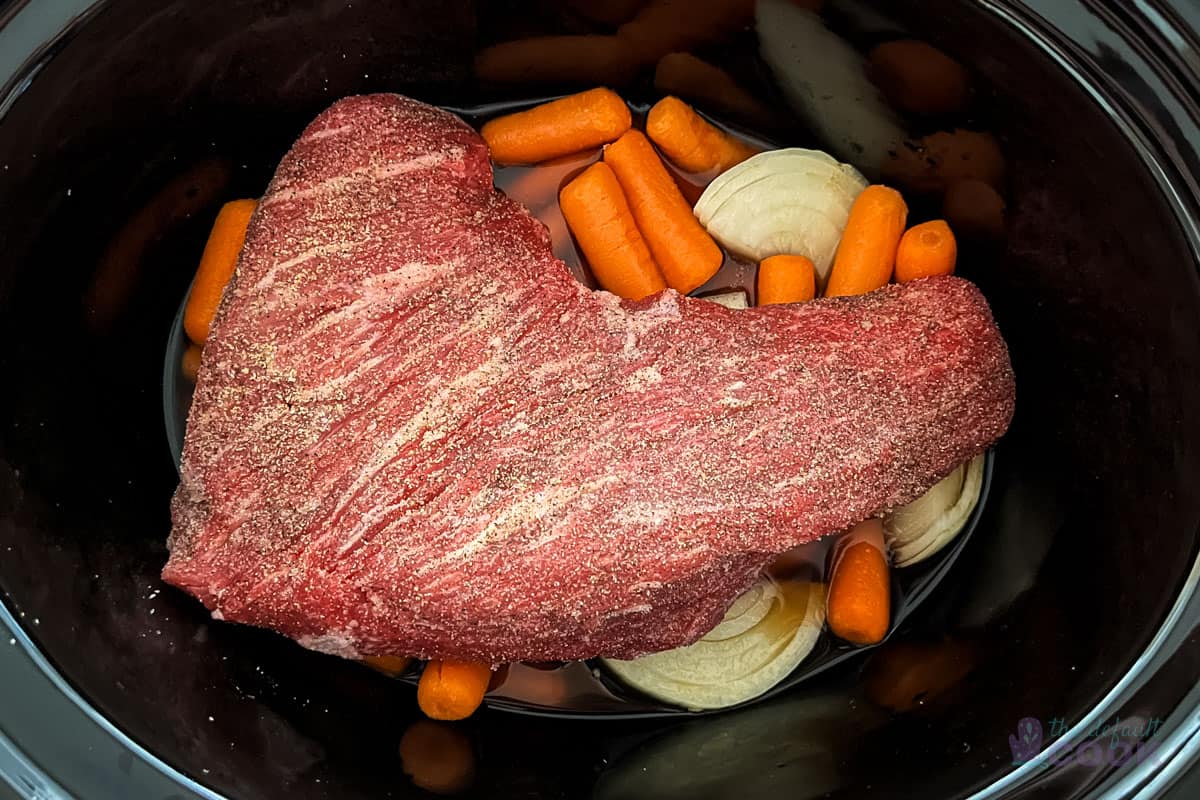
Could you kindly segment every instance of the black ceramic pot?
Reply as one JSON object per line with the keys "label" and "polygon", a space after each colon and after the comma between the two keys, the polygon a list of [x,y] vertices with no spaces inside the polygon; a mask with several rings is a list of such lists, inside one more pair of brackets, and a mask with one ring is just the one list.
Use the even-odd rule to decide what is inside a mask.
{"label": "black ceramic pot", "polygon": [[[1200,106],[1200,11],[1192,2],[1080,0],[868,3],[828,0],[827,24],[859,49],[906,34],[934,43],[970,67],[975,91],[962,119],[915,121],[930,130],[953,125],[992,131],[1005,151],[1004,236],[964,245],[962,272],[984,288],[1010,346],[1018,385],[1018,416],[995,452],[990,494],[978,525],[936,587],[881,647],[860,653],[768,700],[733,712],[697,717],[598,720],[483,711],[453,732],[471,768],[462,790],[483,797],[1142,797],[1161,796],[1184,775],[1200,748],[1200,659],[1197,536],[1200,519]],[[0,688],[0,774],[26,797],[423,797],[401,768],[397,743],[418,715],[411,686],[297,647],[271,634],[212,622],[195,601],[159,583],[175,473],[163,423],[163,359],[169,332],[215,210],[224,200],[261,193],[278,159],[309,118],[344,94],[393,90],[457,109],[558,93],[580,84],[477,81],[474,54],[493,42],[553,33],[611,33],[627,3],[421,2],[20,0],[0,5]],[[784,108],[748,27],[691,48],[735,74],[769,110]],[[814,144],[814,128],[784,110],[765,131],[782,143]],[[655,100],[652,64],[617,76],[633,102]],[[1043,758],[1018,765],[1036,720]]]}

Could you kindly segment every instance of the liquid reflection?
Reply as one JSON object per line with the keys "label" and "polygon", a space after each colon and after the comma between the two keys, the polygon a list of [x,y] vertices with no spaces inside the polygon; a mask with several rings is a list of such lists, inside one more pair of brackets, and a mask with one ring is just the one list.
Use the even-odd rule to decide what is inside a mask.
{"label": "liquid reflection", "polygon": [[403,771],[416,786],[437,794],[455,794],[465,790],[472,784],[475,774],[475,753],[471,742],[465,733],[452,724],[426,720],[418,720],[411,724],[404,732],[399,745],[399,755]]}
{"label": "liquid reflection", "polygon": [[656,96],[674,95],[729,122],[799,145],[814,137],[819,145],[867,174],[923,199],[922,216],[944,216],[960,237],[991,243],[1004,235],[1006,162],[999,143],[990,132],[973,126],[985,103],[960,60],[930,42],[904,36],[899,20],[889,19],[888,11],[851,0],[827,2],[782,0],[714,0],[687,4],[671,0],[591,2],[579,0],[554,11],[561,35],[519,35],[527,25],[494,25],[499,39],[476,53],[474,75],[483,87],[560,86],[565,92],[601,84],[633,91],[646,80],[652,81]]}
{"label": "liquid reflection", "polygon": [[853,749],[856,738],[882,724],[884,716],[867,703],[860,703],[841,694],[797,694],[759,706],[706,719],[701,723],[677,726],[627,752],[599,777],[594,795],[601,800],[631,800],[651,797],[667,800],[704,797],[818,797],[842,785],[838,766],[847,750]]}

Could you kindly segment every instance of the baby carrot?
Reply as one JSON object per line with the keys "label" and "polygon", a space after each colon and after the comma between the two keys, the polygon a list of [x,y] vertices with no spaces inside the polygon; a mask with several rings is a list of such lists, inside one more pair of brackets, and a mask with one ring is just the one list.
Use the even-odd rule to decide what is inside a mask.
{"label": "baby carrot", "polygon": [[668,286],[683,294],[691,292],[709,280],[722,265],[723,255],[719,247],[698,221],[690,206],[650,143],[640,131],[631,130],[605,149],[604,160],[616,176],[625,194],[635,221],[663,275]]}
{"label": "baby carrot", "polygon": [[638,67],[637,58],[633,47],[625,40],[612,35],[559,35],[555,36],[539,36],[505,42],[488,47],[478,53],[474,63],[475,75],[479,80],[496,83],[542,83],[622,86],[634,77]]}
{"label": "baby carrot", "polygon": [[523,164],[536,163],[595,147],[614,140],[630,128],[631,114],[624,101],[614,92],[605,88],[597,88],[549,102],[524,111],[491,120],[482,127],[481,134],[489,146],[493,162],[500,164]]}
{"label": "baby carrot", "polygon": [[805,302],[815,297],[815,266],[810,259],[802,255],[777,255],[766,258],[760,263],[757,280],[757,300],[759,306],[778,304]]}
{"label": "baby carrot", "polygon": [[454,726],[428,720],[417,720],[404,731],[399,744],[399,752],[402,770],[417,787],[438,794],[456,794],[471,785],[475,775],[475,755],[470,740]]}
{"label": "baby carrot", "polygon": [[756,154],[757,150],[732,137],[710,124],[685,103],[673,96],[668,96],[654,105],[647,116],[646,133],[674,164],[687,171],[696,173],[714,170],[723,171]]}
{"label": "baby carrot", "polygon": [[894,276],[896,281],[902,283],[920,278],[953,274],[957,252],[955,237],[948,224],[943,220],[933,220],[913,227],[906,231],[900,241],[896,255]]}
{"label": "baby carrot", "polygon": [[204,344],[224,291],[235,270],[250,219],[257,205],[257,200],[247,199],[228,202],[220,209],[203,252],[198,270],[188,298],[184,320],[185,331],[192,341],[200,345]]}
{"label": "baby carrot", "polygon": [[594,277],[603,288],[625,299],[640,299],[666,288],[666,284],[660,269],[638,229],[621,186],[609,165],[602,162],[591,166],[565,186],[560,194],[560,206],[569,227],[588,261]]}
{"label": "baby carrot", "polygon": [[181,359],[181,370],[184,376],[190,381],[194,383],[196,380],[201,359],[202,351],[199,345],[191,343],[185,351]]}
{"label": "baby carrot", "polygon": [[876,518],[860,523],[846,533],[838,543],[828,593],[828,623],[833,633],[843,639],[855,644],[864,645],[879,643],[886,635],[890,622],[890,593],[889,568],[885,550],[881,520]]}
{"label": "baby carrot", "polygon": [[886,285],[892,275],[898,244],[905,227],[908,207],[900,193],[888,187],[876,184],[865,188],[854,201],[834,259],[825,295],[831,297],[864,294]]}
{"label": "baby carrot", "polygon": [[418,703],[423,712],[432,719],[447,720],[459,720],[470,716],[480,705],[492,676],[492,669],[486,664],[475,662],[449,661],[430,661],[423,670],[418,685]]}
{"label": "baby carrot", "polygon": [[664,94],[684,96],[710,109],[734,115],[749,122],[770,125],[774,123],[774,115],[749,92],[738,84],[725,70],[704,61],[689,53],[671,53],[660,58],[655,70],[654,87]]}
{"label": "baby carrot", "polygon": [[947,114],[961,110],[967,103],[969,79],[965,68],[940,50],[924,42],[910,39],[887,42],[875,47],[868,56],[870,76],[892,105],[903,111],[925,114]]}

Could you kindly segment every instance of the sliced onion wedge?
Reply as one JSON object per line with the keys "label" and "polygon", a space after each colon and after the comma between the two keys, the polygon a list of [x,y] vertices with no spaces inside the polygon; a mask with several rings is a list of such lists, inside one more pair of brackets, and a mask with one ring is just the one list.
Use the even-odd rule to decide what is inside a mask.
{"label": "sliced onion wedge", "polygon": [[720,624],[694,644],[629,660],[605,659],[603,663],[626,684],[661,701],[696,710],[728,707],[761,695],[791,673],[813,649],[824,625],[826,586],[821,582],[762,579],[735,601]]}
{"label": "sliced onion wedge", "polygon": [[696,216],[709,233],[735,255],[756,262],[774,255],[804,255],[813,261],[820,284],[826,279],[854,200],[866,185],[865,179],[851,166],[839,163],[825,152],[800,148],[790,148],[760,153],[724,172],[707,187],[694,208]]}
{"label": "sliced onion wedge", "polygon": [[897,509],[884,517],[884,534],[892,554],[892,563],[898,567],[909,566],[935,555],[954,539],[964,528],[979,499],[983,480],[984,455],[980,455],[959,467],[915,501]]}

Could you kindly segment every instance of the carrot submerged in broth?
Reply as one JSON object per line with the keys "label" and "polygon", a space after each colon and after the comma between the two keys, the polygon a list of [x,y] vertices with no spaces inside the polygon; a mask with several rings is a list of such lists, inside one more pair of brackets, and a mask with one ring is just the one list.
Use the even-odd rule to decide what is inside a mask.
{"label": "carrot submerged in broth", "polygon": [[834,259],[825,296],[834,297],[869,293],[887,284],[893,273],[898,245],[905,228],[907,216],[907,205],[898,191],[882,185],[872,185],[864,189],[854,201]]}
{"label": "carrot submerged in broth", "polygon": [[944,220],[934,220],[911,227],[902,237],[897,250],[894,273],[896,281],[902,283],[920,278],[953,274],[956,262],[957,247],[954,235],[949,226]]}
{"label": "carrot submerged in broth", "polygon": [[646,134],[675,165],[688,172],[699,173],[714,171],[721,172],[755,155],[758,151],[717,128],[697,114],[689,105],[674,97],[666,97],[651,108],[646,121]]}
{"label": "carrot submerged in broth", "polygon": [[757,280],[758,306],[766,305],[805,302],[814,298],[816,289],[815,282],[815,267],[812,260],[802,255],[779,255],[766,258],[760,263]]}
{"label": "carrot submerged in broth", "polygon": [[598,283],[605,289],[625,299],[640,299],[666,288],[667,284],[659,267],[638,228],[618,179],[608,164],[597,162],[565,186],[560,195],[561,209],[569,227],[585,256]]}
{"label": "carrot submerged in broth", "polygon": [[549,102],[524,111],[496,118],[483,125],[481,135],[488,145],[493,161],[498,164],[533,164],[599,146],[617,139],[631,127],[631,114],[623,99],[610,89],[598,88]]}
{"label": "carrot submerged in broth", "polygon": [[604,162],[610,166],[624,191],[634,219],[668,285],[683,294],[691,292],[709,280],[721,266],[724,256],[718,245],[700,224],[675,181],[667,171],[653,147],[640,131],[629,131],[605,150]]}
{"label": "carrot submerged in broth", "polygon": [[828,593],[828,624],[834,634],[851,643],[865,645],[878,643],[886,636],[890,622],[890,579],[881,519],[870,519],[859,524],[846,533],[836,546],[831,578]]}

